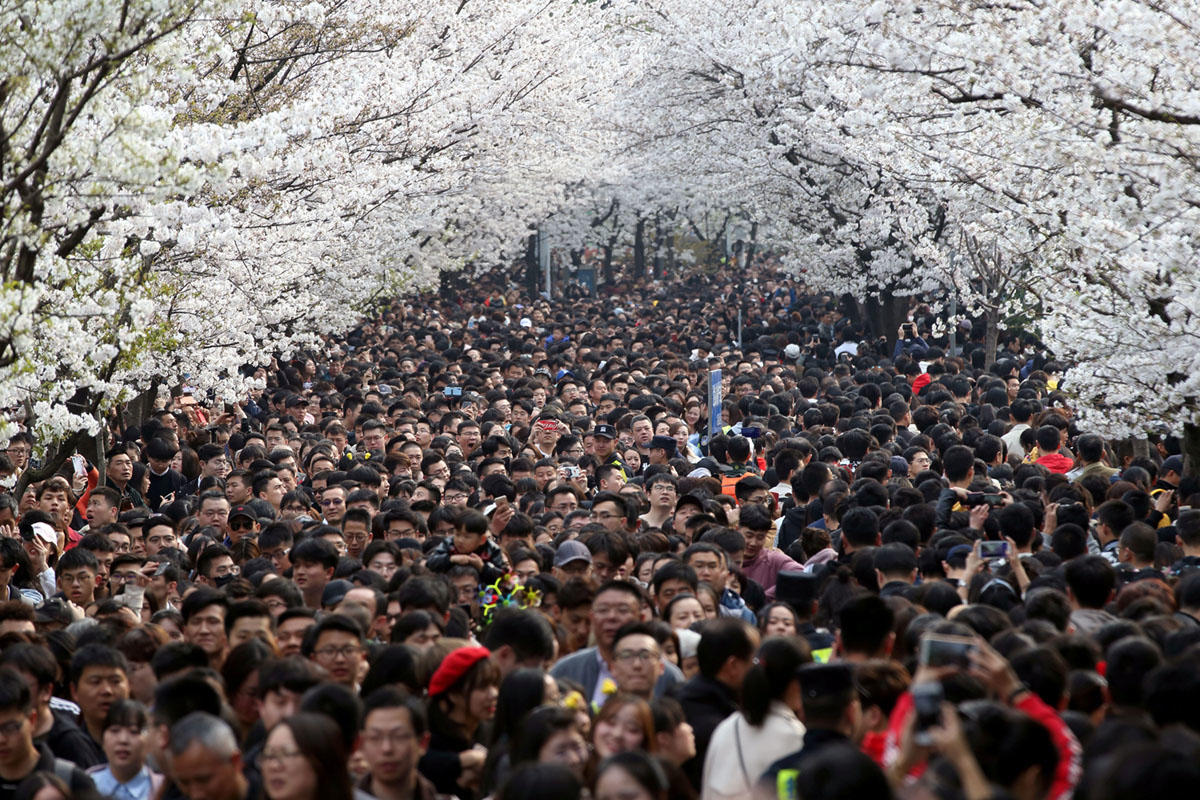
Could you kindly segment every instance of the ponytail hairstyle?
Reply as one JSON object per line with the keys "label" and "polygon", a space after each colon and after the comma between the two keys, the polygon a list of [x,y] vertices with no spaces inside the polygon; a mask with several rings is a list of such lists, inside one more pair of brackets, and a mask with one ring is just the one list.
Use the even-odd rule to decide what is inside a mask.
{"label": "ponytail hairstyle", "polygon": [[751,667],[747,672],[742,687],[742,710],[748,722],[754,727],[761,727],[764,723],[772,702],[783,699],[796,676],[797,668],[812,661],[811,651],[806,642],[796,637],[771,637],[762,643]]}

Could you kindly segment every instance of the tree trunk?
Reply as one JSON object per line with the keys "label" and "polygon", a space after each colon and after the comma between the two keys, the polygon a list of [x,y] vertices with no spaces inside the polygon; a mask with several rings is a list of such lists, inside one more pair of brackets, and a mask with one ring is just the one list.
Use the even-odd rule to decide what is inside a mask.
{"label": "tree trunk", "polygon": [[645,275],[646,269],[645,238],[645,226],[646,222],[645,218],[639,217],[635,228],[634,251],[634,274],[640,277]]}
{"label": "tree trunk", "polygon": [[1181,445],[1184,458],[1184,476],[1191,478],[1200,477],[1200,425],[1193,423],[1185,424]]}
{"label": "tree trunk", "polygon": [[985,372],[990,371],[995,362],[998,346],[999,327],[998,310],[989,307],[985,313],[986,326],[985,343],[985,357],[984,368]]}
{"label": "tree trunk", "polygon": [[530,298],[536,298],[538,293],[539,285],[539,269],[537,249],[537,235],[536,232],[529,236],[526,253],[526,283]]}
{"label": "tree trunk", "polygon": [[602,262],[602,271],[605,283],[611,285],[614,283],[613,261],[613,253],[615,245],[615,241],[611,238],[609,242],[602,246],[603,257]]}
{"label": "tree trunk", "polygon": [[756,244],[758,224],[756,221],[751,223],[751,229],[749,239],[746,245],[746,268],[752,268],[756,249]]}
{"label": "tree trunk", "polygon": [[889,347],[894,347],[900,325],[907,321],[908,298],[886,293],[883,297],[871,297],[857,304],[862,318],[874,338],[886,337]]}

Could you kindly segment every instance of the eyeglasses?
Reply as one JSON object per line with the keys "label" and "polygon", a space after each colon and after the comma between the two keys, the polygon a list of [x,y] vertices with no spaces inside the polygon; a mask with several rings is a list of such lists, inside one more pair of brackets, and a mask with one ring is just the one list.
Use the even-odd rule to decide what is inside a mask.
{"label": "eyeglasses", "polygon": [[345,502],[340,498],[324,498],[319,502],[323,506],[328,506],[341,505]]}
{"label": "eyeglasses", "polygon": [[123,572],[121,573],[110,573],[110,580],[113,582],[124,582],[137,580],[140,574],[136,572]]}
{"label": "eyeglasses", "polygon": [[446,494],[443,499],[447,502],[461,502],[465,501],[469,498],[469,494],[459,493],[453,493],[451,494]]}
{"label": "eyeglasses", "polygon": [[363,735],[363,742],[377,746],[385,742],[395,745],[403,744],[415,738],[415,733],[401,729],[394,729],[389,731],[366,731]]}
{"label": "eyeglasses", "polygon": [[361,651],[361,647],[357,645],[344,645],[346,646],[336,647],[331,646],[321,648],[314,651],[318,657],[331,660],[339,656],[348,659],[353,657]]}
{"label": "eyeglasses", "polygon": [[660,658],[659,653],[649,650],[623,650],[615,652],[616,660],[625,662],[635,660],[650,663]]}
{"label": "eyeglasses", "polygon": [[244,518],[240,518],[228,524],[231,531],[253,530],[255,522]]}
{"label": "eyeglasses", "polygon": [[590,512],[590,518],[605,521],[611,519],[619,519],[622,515],[610,512]]}
{"label": "eyeglasses", "polygon": [[260,760],[265,764],[271,762],[281,762],[285,760],[303,756],[302,752],[298,750],[286,750],[270,751],[264,750],[260,755]]}

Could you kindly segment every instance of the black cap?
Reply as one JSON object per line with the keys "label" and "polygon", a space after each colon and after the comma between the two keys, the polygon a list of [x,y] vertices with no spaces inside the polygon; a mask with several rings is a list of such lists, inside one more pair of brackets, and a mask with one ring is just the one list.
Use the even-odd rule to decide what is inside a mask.
{"label": "black cap", "polygon": [[593,432],[593,436],[600,438],[607,438],[613,440],[617,439],[617,435],[614,427],[606,424],[595,425]]}
{"label": "black cap", "polygon": [[812,699],[840,694],[854,690],[854,672],[852,666],[842,663],[825,664],[815,663],[808,663],[799,667],[796,672],[804,699]]}
{"label": "black cap", "polygon": [[50,622],[69,625],[76,620],[65,599],[54,597],[48,599],[35,609],[35,622],[42,623]]}
{"label": "black cap", "polygon": [[228,515],[228,520],[231,521],[236,517],[245,517],[250,519],[254,522],[257,522],[257,515],[247,505],[239,505],[232,508]]}
{"label": "black cap", "polygon": [[820,579],[812,573],[796,571],[782,571],[776,576],[775,593],[775,601],[784,602],[807,613],[816,597]]}
{"label": "black cap", "polygon": [[333,607],[337,605],[344,599],[346,595],[355,586],[349,580],[343,579],[335,579],[326,584],[323,591],[321,601],[322,607],[327,608]]}

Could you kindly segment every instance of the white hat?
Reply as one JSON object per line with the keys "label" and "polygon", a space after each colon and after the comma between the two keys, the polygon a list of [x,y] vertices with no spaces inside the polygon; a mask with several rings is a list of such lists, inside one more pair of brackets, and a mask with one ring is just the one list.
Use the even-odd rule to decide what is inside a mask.
{"label": "white hat", "polygon": [[58,542],[58,537],[57,533],[53,527],[47,523],[41,522],[36,522],[31,525],[33,533],[37,536],[45,541],[49,544],[57,546]]}
{"label": "white hat", "polygon": [[801,352],[799,346],[794,343],[787,345],[784,349],[784,355],[788,358],[794,360],[799,358]]}

